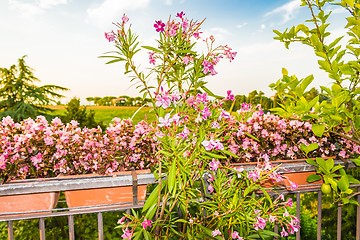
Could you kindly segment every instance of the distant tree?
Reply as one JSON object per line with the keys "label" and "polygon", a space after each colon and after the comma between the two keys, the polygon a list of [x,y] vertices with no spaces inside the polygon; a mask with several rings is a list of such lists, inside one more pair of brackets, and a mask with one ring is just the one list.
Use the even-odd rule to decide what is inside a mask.
{"label": "distant tree", "polygon": [[30,117],[34,118],[39,115],[45,115],[53,110],[45,106],[56,102],[57,99],[64,96],[55,92],[56,91],[65,91],[69,89],[54,85],[44,85],[39,87],[34,84],[35,81],[41,81],[33,75],[33,69],[27,66],[24,59],[27,56],[24,56],[18,60],[18,65],[13,65],[9,68],[0,68],[0,112],[1,110],[0,117],[7,116],[11,116],[16,121],[20,121]]}
{"label": "distant tree", "polygon": [[99,104],[102,98],[100,97],[94,97],[93,99],[95,100],[93,100],[95,105],[99,106]]}
{"label": "distant tree", "polygon": [[69,123],[70,121],[74,120],[78,122],[80,127],[95,128],[99,126],[103,129],[105,129],[105,125],[101,122],[97,122],[95,119],[95,111],[91,110],[88,113],[85,106],[81,106],[80,103],[80,99],[75,97],[69,101],[65,110],[65,115],[61,116],[61,120],[65,123]]}
{"label": "distant tree", "polygon": [[87,96],[86,101],[90,102],[90,103],[94,101],[94,97],[88,97]]}

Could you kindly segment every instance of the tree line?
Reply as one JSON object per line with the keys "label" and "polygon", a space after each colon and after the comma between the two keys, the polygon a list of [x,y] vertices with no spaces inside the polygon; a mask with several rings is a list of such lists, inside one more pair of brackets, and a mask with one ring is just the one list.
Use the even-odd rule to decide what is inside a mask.
{"label": "tree line", "polygon": [[97,106],[142,106],[149,103],[151,101],[148,97],[144,99],[140,97],[132,97],[124,95],[117,97],[113,96],[97,97],[87,97],[86,99],[87,101],[92,103]]}

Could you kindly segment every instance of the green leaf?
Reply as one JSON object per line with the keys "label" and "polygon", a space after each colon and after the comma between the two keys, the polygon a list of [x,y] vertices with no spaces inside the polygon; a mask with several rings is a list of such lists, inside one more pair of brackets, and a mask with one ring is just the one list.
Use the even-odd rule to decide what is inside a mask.
{"label": "green leaf", "polygon": [[309,158],[310,159],[306,159],[306,161],[307,163],[317,167],[318,165],[313,159]]}
{"label": "green leaf", "polygon": [[322,179],[319,175],[315,174],[312,174],[307,177],[307,182],[312,183],[316,181],[318,181]]}
{"label": "green leaf", "polygon": [[287,69],[283,68],[282,69],[282,74],[286,76],[288,76],[288,72]]}
{"label": "green leaf", "polygon": [[342,176],[338,182],[339,190],[340,188],[341,192],[345,192],[349,187],[349,180],[347,176],[348,175],[343,175],[345,176]]}
{"label": "green leaf", "polygon": [[358,166],[360,166],[360,159],[359,158],[357,159],[350,159]]}
{"label": "green leaf", "polygon": [[222,150],[222,152],[235,158],[239,158],[239,156],[238,156],[232,152],[227,150]]}
{"label": "green leaf", "polygon": [[317,143],[312,143],[307,146],[306,145],[302,143],[300,146],[300,149],[306,153],[307,154],[312,151],[316,150],[319,146]]}
{"label": "green leaf", "polygon": [[170,194],[173,190],[175,185],[176,175],[177,165],[177,161],[175,158],[172,163],[169,171],[168,180],[168,187]]}
{"label": "green leaf", "polygon": [[333,159],[329,159],[325,161],[326,168],[329,172],[330,171],[333,169],[334,165],[334,160]]}
{"label": "green leaf", "polygon": [[254,136],[249,133],[245,132],[244,133],[244,134],[253,139],[257,141],[258,142],[260,142],[260,140]]}
{"label": "green leaf", "polygon": [[325,130],[325,124],[313,124],[312,126],[312,130],[315,135],[319,137],[323,137],[322,136]]}
{"label": "green leaf", "polygon": [[142,212],[145,212],[146,211],[151,207],[157,203],[159,192],[159,185],[157,185],[153,191],[152,191],[150,195],[147,199],[142,210]]}
{"label": "green leaf", "polygon": [[161,50],[155,48],[150,46],[142,46],[142,48],[144,48],[148,50],[152,51],[156,53],[162,53]]}
{"label": "green leaf", "polygon": [[205,154],[213,158],[218,159],[218,158],[225,159],[228,157],[216,154],[206,151]]}

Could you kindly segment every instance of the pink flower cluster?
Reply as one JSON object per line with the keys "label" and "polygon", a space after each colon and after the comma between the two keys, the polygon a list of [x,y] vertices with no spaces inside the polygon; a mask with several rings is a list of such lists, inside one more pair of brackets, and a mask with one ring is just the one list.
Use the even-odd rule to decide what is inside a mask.
{"label": "pink flower cluster", "polygon": [[146,168],[152,165],[157,161],[154,154],[159,146],[157,142],[151,137],[146,136],[154,130],[144,120],[134,127],[131,120],[122,120],[115,118],[104,134],[100,128],[87,129],[86,127],[82,129],[78,127],[78,123],[75,120],[65,126],[60,119],[56,118],[49,124],[44,117],[40,116],[35,120],[28,119],[18,123],[14,123],[10,117],[3,118],[0,124],[0,139],[2,143],[0,147],[0,177],[2,178],[6,176],[10,178],[47,177],[55,176],[61,173],[66,174],[76,174],[97,172],[102,174],[134,168],[139,169]]}
{"label": "pink flower cluster", "polygon": [[228,126],[226,135],[229,137],[226,145],[228,146],[230,151],[239,156],[243,160],[251,162],[256,161],[260,158],[265,161],[281,159],[285,159],[306,158],[305,154],[300,148],[301,144],[309,145],[313,143],[319,144],[319,148],[309,153],[308,157],[318,157],[337,156],[341,158],[345,158],[355,154],[360,154],[360,146],[359,146],[347,139],[327,133],[320,137],[316,136],[312,131],[312,124],[296,119],[291,120],[282,118],[278,116],[268,113],[265,115],[258,105],[255,109],[245,103],[242,108],[237,112],[239,120],[234,120],[232,124]]}

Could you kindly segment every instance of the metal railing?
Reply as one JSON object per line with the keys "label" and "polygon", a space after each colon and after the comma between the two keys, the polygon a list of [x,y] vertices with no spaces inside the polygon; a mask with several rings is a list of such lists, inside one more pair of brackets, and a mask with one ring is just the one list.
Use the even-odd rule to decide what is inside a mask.
{"label": "metal railing", "polygon": [[[7,221],[8,231],[8,240],[14,240],[14,234],[13,221],[29,219],[39,219],[40,240],[45,240],[45,218],[51,217],[68,216],[69,234],[69,240],[75,240],[74,215],[82,214],[97,213],[98,235],[99,240],[104,240],[103,225],[103,212],[126,211],[132,208],[139,208],[143,207],[143,202],[137,202],[134,197],[134,201],[117,204],[110,204],[68,208],[59,208],[47,210],[7,213],[0,211],[0,222]],[[63,191],[113,187],[126,186],[134,186],[134,177],[131,175],[122,175],[118,176],[101,176],[87,179],[81,178],[51,179],[53,180],[37,180],[22,182],[15,184],[6,184],[0,185],[0,196],[16,195],[36,193],[53,192],[59,192]],[[291,192],[285,187],[276,189],[279,194],[287,194],[291,193],[296,195],[296,215],[300,220],[300,214],[301,200],[300,195],[306,193],[317,192],[318,196],[317,213],[317,240],[321,239],[322,202],[321,184],[312,184],[305,187],[300,185],[298,189]],[[310,171],[315,170],[311,165],[299,163],[286,164],[286,170],[283,172]],[[151,184],[156,183],[154,176],[151,174],[142,174],[137,176],[136,185]],[[337,240],[342,239],[341,232],[342,205],[338,205],[337,224]],[[360,206],[357,206],[356,240],[360,240]],[[355,184],[350,187],[356,187],[360,192],[360,184]],[[296,239],[300,240],[300,230],[296,234]],[[360,205],[360,194],[356,199]],[[278,232],[278,226],[275,224],[275,232]],[[342,164],[341,162],[336,162]]]}

